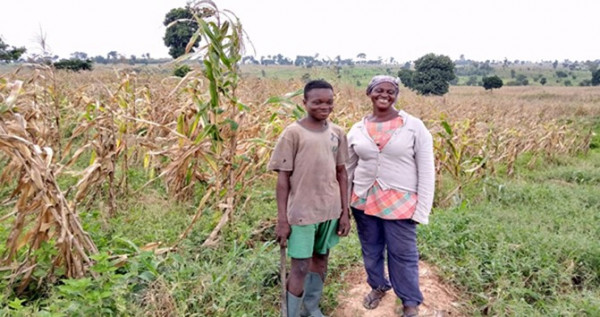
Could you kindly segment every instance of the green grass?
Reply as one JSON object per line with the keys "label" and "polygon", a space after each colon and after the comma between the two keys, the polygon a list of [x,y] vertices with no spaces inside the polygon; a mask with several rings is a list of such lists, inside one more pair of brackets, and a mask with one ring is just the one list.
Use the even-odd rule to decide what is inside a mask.
{"label": "green grass", "polygon": [[449,210],[435,210],[429,226],[421,227],[420,234],[421,251],[424,258],[439,266],[445,280],[457,286],[470,302],[468,315],[553,316],[597,316],[600,311],[600,233],[600,199],[597,193],[600,180],[600,153],[596,152],[585,158],[565,158],[556,165],[547,165],[546,169],[523,172],[518,179],[489,182],[485,192],[487,199],[479,203],[467,204]]}

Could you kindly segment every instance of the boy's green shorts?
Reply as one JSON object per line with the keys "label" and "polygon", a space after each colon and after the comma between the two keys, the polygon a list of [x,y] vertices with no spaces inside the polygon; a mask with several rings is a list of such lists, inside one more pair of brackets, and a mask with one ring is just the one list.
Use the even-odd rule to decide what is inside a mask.
{"label": "boy's green shorts", "polygon": [[291,258],[302,259],[311,258],[313,253],[322,254],[327,254],[328,251],[339,242],[339,237],[337,234],[338,220],[336,219],[315,224],[307,225],[291,225],[291,233],[288,240],[288,254]]}

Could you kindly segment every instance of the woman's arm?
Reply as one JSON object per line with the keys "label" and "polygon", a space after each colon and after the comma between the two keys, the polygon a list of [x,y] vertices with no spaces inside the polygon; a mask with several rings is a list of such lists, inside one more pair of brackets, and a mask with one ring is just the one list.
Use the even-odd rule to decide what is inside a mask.
{"label": "woman's arm", "polygon": [[417,192],[418,198],[417,207],[412,219],[417,222],[427,225],[433,202],[435,187],[435,168],[434,163],[433,140],[432,135],[422,123],[418,134],[416,135],[417,139],[415,143],[415,158],[417,170]]}

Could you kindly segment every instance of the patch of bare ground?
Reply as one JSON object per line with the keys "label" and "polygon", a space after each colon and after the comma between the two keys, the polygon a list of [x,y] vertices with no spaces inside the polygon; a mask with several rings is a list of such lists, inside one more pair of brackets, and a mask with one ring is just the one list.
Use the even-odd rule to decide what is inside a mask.
{"label": "patch of bare ground", "polygon": [[[393,292],[389,291],[375,310],[366,310],[362,305],[363,297],[370,291],[370,287],[366,282],[366,274],[363,267],[358,267],[346,275],[349,287],[341,292],[338,298],[339,305],[332,314],[333,317],[394,317],[401,316],[401,304]],[[427,263],[420,261],[419,267],[420,283],[424,298],[424,301],[419,309],[419,316],[445,317],[466,316],[461,310],[458,293],[455,289],[442,283],[434,267]]]}

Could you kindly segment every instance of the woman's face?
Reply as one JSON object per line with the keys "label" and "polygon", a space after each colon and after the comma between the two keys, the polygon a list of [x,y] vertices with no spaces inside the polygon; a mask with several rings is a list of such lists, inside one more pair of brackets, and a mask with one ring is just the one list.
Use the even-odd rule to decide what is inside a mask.
{"label": "woman's face", "polygon": [[380,110],[386,110],[391,107],[395,103],[397,96],[397,91],[395,86],[390,83],[385,82],[375,86],[369,95],[370,98],[374,107]]}

